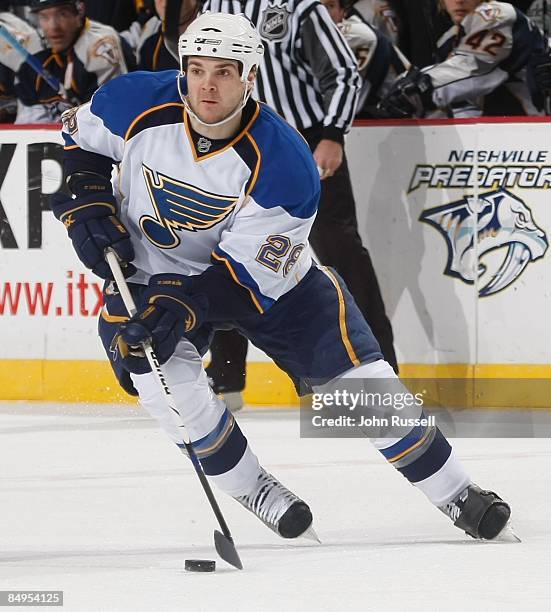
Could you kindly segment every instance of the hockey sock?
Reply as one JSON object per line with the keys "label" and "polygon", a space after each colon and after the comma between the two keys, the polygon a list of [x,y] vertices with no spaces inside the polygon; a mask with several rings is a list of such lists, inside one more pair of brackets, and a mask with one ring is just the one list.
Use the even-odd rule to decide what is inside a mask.
{"label": "hockey sock", "polygon": [[[372,439],[373,444],[398,471],[425,494],[434,505],[440,506],[450,501],[470,483],[471,479],[453,452],[452,447],[437,426],[420,425],[414,427],[401,438],[380,437]],[[380,360],[373,363],[365,364],[346,373],[342,378],[353,378],[372,379],[377,378],[396,379],[396,384],[400,385],[392,368],[384,361]],[[395,414],[399,413],[410,418],[425,418],[422,406],[402,407],[398,408],[390,406],[390,410],[396,410]],[[407,394],[407,389],[402,386],[403,392]]]}
{"label": "hockey sock", "polygon": [[162,367],[176,406],[178,407],[178,414],[169,408],[153,374],[131,375],[133,383],[139,394],[141,404],[178,446],[183,449],[184,425],[206,475],[212,478],[220,489],[233,496],[248,493],[255,484],[260,472],[258,460],[249,447],[248,442],[231,413],[227,409],[224,403],[212,393],[203,367],[201,358],[193,345],[185,340],[179,343],[175,353]]}

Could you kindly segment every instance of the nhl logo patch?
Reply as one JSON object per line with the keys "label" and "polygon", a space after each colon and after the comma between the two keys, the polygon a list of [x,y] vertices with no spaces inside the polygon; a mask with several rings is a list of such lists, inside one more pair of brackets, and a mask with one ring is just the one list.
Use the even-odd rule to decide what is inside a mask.
{"label": "nhl logo patch", "polygon": [[212,145],[212,142],[206,138],[202,137],[200,137],[197,142],[197,149],[199,153],[208,153]]}
{"label": "nhl logo patch", "polygon": [[281,40],[288,34],[288,23],[290,15],[290,11],[284,6],[279,6],[269,5],[263,12],[259,30],[261,37],[268,40]]}

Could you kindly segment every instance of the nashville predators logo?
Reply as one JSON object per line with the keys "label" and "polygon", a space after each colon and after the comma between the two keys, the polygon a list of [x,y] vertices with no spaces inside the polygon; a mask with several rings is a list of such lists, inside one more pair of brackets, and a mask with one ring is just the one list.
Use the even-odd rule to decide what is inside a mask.
{"label": "nashville predators logo", "polygon": [[[442,234],[448,246],[448,259],[444,274],[460,279],[468,284],[474,284],[477,279],[480,284],[479,297],[488,297],[510,286],[523,272],[530,263],[543,257],[548,247],[548,241],[545,232],[534,222],[531,211],[524,202],[505,189],[481,193],[478,197],[467,196],[457,201],[426,210],[420,215],[420,220],[432,226]],[[481,262],[488,253],[496,251],[506,251],[501,258],[501,265]]]}
{"label": "nashville predators logo", "polygon": [[479,14],[484,20],[488,22],[497,21],[501,15],[501,11],[500,7],[487,4],[482,4],[484,5],[478,7],[475,12]]}
{"label": "nashville predators logo", "polygon": [[111,36],[106,36],[97,41],[92,47],[89,52],[89,56],[91,59],[96,58],[103,58],[109,65],[115,66],[120,63],[120,55],[117,40]]}
{"label": "nashville predators logo", "polygon": [[169,249],[177,247],[181,242],[178,232],[183,230],[194,232],[209,229],[228,217],[234,209],[238,196],[224,196],[207,192],[194,186],[154,172],[144,165],[142,170],[156,216],[143,215],[140,220],[140,226],[143,233],[150,242],[160,248]]}

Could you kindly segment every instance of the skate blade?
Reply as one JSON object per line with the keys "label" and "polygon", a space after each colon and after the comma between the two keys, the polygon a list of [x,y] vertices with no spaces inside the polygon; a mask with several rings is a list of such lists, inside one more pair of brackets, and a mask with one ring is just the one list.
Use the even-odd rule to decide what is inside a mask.
{"label": "skate blade", "polygon": [[494,540],[495,541],[505,542],[512,543],[521,543],[522,541],[516,533],[511,525],[507,524]]}
{"label": "skate blade", "polygon": [[299,537],[314,541],[320,544],[322,543],[312,526],[311,526],[300,536]]}

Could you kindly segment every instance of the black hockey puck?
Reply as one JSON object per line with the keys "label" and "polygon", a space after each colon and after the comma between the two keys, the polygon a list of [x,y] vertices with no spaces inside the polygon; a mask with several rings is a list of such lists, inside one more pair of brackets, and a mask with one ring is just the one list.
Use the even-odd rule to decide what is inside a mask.
{"label": "black hockey puck", "polygon": [[196,560],[189,559],[185,561],[185,570],[193,572],[214,572],[216,568],[216,562],[213,560]]}

